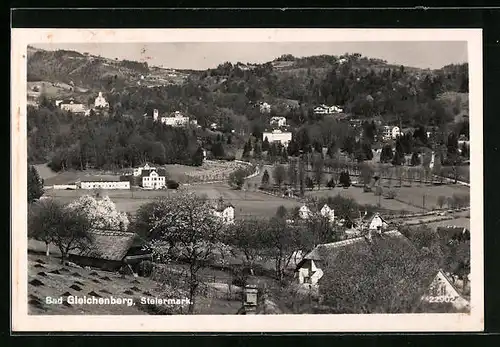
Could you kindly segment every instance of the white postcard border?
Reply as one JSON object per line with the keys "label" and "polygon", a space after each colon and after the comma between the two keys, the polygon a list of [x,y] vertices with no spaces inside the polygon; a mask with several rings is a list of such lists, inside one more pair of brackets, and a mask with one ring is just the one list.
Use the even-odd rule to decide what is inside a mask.
{"label": "white postcard border", "polygon": [[[484,326],[483,217],[483,167],[482,82],[482,29],[477,29],[12,29],[11,67],[11,212],[12,330],[18,332],[24,331],[123,332],[329,332],[407,332],[430,331],[482,331]],[[27,294],[27,187],[26,94],[27,74],[26,69],[27,45],[39,43],[172,42],[281,42],[427,41],[468,41],[469,81],[469,102],[471,121],[470,125],[471,147],[471,239],[471,314],[393,314],[339,315],[245,315],[145,316],[52,316],[28,315]]]}

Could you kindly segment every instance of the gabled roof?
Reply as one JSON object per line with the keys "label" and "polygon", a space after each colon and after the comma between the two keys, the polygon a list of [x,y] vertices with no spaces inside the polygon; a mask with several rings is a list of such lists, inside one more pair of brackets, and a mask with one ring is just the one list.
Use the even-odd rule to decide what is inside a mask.
{"label": "gabled roof", "polygon": [[156,172],[159,176],[166,176],[166,170],[164,169],[143,169],[141,172],[141,177],[149,177],[152,172]]}
{"label": "gabled roof", "polygon": [[93,231],[90,233],[93,241],[90,248],[82,252],[77,251],[69,252],[73,255],[83,256],[93,258],[106,260],[119,261],[123,259],[134,242],[136,235],[135,233],[112,231]]}

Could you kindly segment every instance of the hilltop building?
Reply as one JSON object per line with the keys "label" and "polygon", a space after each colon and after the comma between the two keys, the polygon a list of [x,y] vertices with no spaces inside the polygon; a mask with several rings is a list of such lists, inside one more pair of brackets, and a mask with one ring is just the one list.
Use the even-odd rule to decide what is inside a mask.
{"label": "hilltop building", "polygon": [[265,102],[264,102],[259,105],[260,112],[264,114],[267,114],[271,112],[271,105]]}
{"label": "hilltop building", "polygon": [[57,100],[56,102],[56,106],[59,106],[61,110],[68,111],[77,114],[85,114],[86,110],[86,107],[81,103],[77,102],[73,99],[68,99],[70,100]]}
{"label": "hilltop building", "polygon": [[268,143],[277,142],[281,144],[286,147],[288,146],[292,139],[292,133],[290,132],[284,132],[280,130],[274,130],[270,132],[263,132],[263,142],[267,137]]}
{"label": "hilltop building", "polygon": [[335,114],[342,113],[344,112],[342,108],[340,106],[332,105],[334,106],[329,106],[322,104],[322,105],[315,107],[313,111],[314,111],[314,114],[319,115],[331,115]]}
{"label": "hilltop building", "polygon": [[103,96],[101,91],[99,93],[94,102],[94,107],[97,108],[108,108],[109,106],[109,104]]}
{"label": "hilltop building", "polygon": [[189,117],[185,116],[179,111],[175,111],[175,112],[170,115],[171,116],[162,117],[160,118],[160,122],[167,125],[175,127],[183,127],[188,125],[190,120]]}
{"label": "hilltop building", "polygon": [[271,126],[282,127],[286,126],[286,118],[284,117],[278,116],[271,117],[270,124]]}
{"label": "hilltop building", "polygon": [[382,134],[383,139],[386,140],[396,139],[397,137],[401,135],[401,131],[399,127],[397,126],[384,126],[382,129],[383,133]]}

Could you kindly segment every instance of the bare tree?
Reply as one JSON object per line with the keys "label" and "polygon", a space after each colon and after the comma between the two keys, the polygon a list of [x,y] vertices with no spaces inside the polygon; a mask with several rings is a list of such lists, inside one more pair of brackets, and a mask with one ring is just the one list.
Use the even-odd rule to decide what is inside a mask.
{"label": "bare tree", "polygon": [[81,211],[66,208],[66,206],[54,200],[49,200],[37,204],[32,207],[29,212],[28,223],[28,234],[29,236],[42,241],[46,243],[46,255],[49,255],[49,248],[51,243],[57,246],[61,254],[61,263],[63,263],[71,251],[84,251],[90,246],[92,239],[90,232],[92,224],[86,214]]}
{"label": "bare tree", "polygon": [[182,192],[173,196],[162,197],[149,204],[152,212],[144,222],[150,227],[150,240],[149,245],[155,255],[166,263],[173,258],[185,261],[189,266],[187,281],[190,301],[189,308],[189,313],[193,313],[197,293],[202,280],[198,273],[204,266],[218,259],[229,250],[222,242],[227,239],[225,226],[220,218],[214,214],[213,207],[207,199],[187,192]]}

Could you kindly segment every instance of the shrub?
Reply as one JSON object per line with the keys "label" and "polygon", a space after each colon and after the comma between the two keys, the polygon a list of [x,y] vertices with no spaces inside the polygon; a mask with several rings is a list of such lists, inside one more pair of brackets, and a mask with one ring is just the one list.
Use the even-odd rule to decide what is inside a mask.
{"label": "shrub", "polygon": [[170,189],[178,189],[179,185],[179,183],[173,180],[168,180],[166,183],[167,188]]}
{"label": "shrub", "polygon": [[375,193],[374,191],[375,196],[379,196],[382,195],[383,192],[382,187],[376,187]]}
{"label": "shrub", "polygon": [[394,190],[389,190],[386,194],[386,198],[389,199],[394,199],[397,195],[396,191]]}
{"label": "shrub", "polygon": [[332,177],[327,183],[327,187],[329,188],[333,188],[335,187],[335,183]]}

